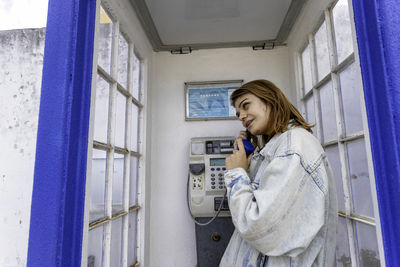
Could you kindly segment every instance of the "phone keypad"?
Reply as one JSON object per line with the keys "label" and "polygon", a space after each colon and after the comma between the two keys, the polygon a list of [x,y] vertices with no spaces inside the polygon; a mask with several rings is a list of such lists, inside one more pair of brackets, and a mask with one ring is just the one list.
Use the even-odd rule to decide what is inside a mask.
{"label": "phone keypad", "polygon": [[225,167],[219,168],[219,167],[217,168],[210,168],[209,171],[211,177],[210,180],[210,184],[209,188],[213,190],[221,190],[225,189],[224,175],[224,171],[227,169]]}

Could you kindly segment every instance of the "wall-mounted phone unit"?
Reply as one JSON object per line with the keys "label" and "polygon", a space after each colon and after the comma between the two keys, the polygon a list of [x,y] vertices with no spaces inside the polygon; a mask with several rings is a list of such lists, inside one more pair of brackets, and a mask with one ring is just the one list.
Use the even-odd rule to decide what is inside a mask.
{"label": "wall-mounted phone unit", "polygon": [[190,148],[189,177],[188,187],[190,209],[193,217],[212,217],[216,215],[218,210],[220,210],[219,216],[230,216],[227,198],[224,197],[226,190],[224,181],[225,159],[233,152],[235,137],[199,137],[191,139]]}

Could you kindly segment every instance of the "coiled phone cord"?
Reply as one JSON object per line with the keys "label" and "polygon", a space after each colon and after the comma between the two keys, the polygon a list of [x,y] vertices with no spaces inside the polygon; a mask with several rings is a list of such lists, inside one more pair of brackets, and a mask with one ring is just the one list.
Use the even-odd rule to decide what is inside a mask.
{"label": "coiled phone cord", "polygon": [[190,178],[190,174],[188,174],[187,185],[187,203],[190,214],[193,220],[197,225],[201,226],[205,226],[209,224],[213,221],[214,221],[216,217],[218,217],[219,214],[222,208],[222,206],[227,194],[227,190],[225,187],[225,192],[222,200],[220,204],[216,214],[215,214],[213,218],[211,218],[208,222],[202,223],[197,221],[195,217],[194,217],[190,206],[189,199],[189,190]]}

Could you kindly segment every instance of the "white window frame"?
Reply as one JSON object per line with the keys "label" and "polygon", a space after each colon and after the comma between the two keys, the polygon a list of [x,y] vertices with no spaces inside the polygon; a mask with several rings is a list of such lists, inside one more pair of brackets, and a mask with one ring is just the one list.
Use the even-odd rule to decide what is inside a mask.
{"label": "white window frame", "polygon": [[[341,171],[345,201],[345,211],[339,211],[338,216],[345,218],[346,222],[351,260],[353,266],[361,266],[356,251],[355,231],[354,222],[356,221],[376,227],[376,233],[378,245],[380,264],[385,267],[385,263],[377,198],[375,180],[370,141],[365,104],[358,52],[358,47],[356,38],[352,4],[352,0],[347,0],[348,3],[352,34],[353,52],[339,64],[337,62],[335,42],[332,37],[334,36],[332,21],[332,9],[339,0],[334,0],[324,9],[323,13],[313,29],[307,36],[299,50],[294,54],[297,101],[303,116],[306,116],[305,99],[311,95],[313,96],[314,106],[314,110],[317,136],[319,140],[323,140],[322,136],[319,97],[319,89],[330,81],[332,82],[332,88],[334,96],[334,100],[336,120],[338,132],[337,140],[322,144],[324,148],[331,145],[338,145],[341,167]],[[375,218],[353,214],[350,185],[345,186],[350,180],[348,176],[347,156],[345,147],[347,142],[361,138],[364,138],[365,144],[370,185],[374,214]],[[363,127],[363,131],[351,135],[343,138],[344,131],[342,122],[343,115],[340,106],[340,90],[339,73],[352,64],[356,65],[360,91],[360,101]],[[318,81],[317,77],[314,36],[324,21],[326,25],[330,65],[330,72],[323,78]],[[305,95],[302,60],[301,54],[307,46],[309,44],[312,82],[312,89]]]}
{"label": "white window frame", "polygon": [[[81,267],[87,267],[88,236],[90,230],[98,226],[104,225],[103,251],[104,255],[102,265],[104,267],[110,267],[111,246],[111,224],[113,220],[123,216],[122,249],[121,266],[127,267],[128,247],[128,219],[131,212],[137,212],[136,223],[136,252],[137,262],[128,267],[142,265],[145,258],[145,246],[144,225],[146,213],[144,196],[145,188],[145,172],[146,136],[145,132],[147,116],[145,106],[147,96],[146,92],[147,80],[143,77],[147,77],[147,62],[141,58],[135,47],[130,35],[124,31],[130,25],[121,25],[121,21],[117,19],[117,16],[112,14],[112,2],[108,0],[96,0],[96,19],[93,55],[92,84],[90,118],[88,146],[86,182],[85,209],[82,244],[82,250]],[[107,166],[113,166],[115,151],[124,154],[124,205],[124,210],[112,215],[112,184],[113,168],[107,167],[106,190],[106,199],[105,206],[107,219],[89,223],[92,163],[92,156],[93,148],[109,152],[107,158]],[[98,74],[110,85],[110,102],[108,116],[108,130],[107,145],[93,140],[94,132],[94,122],[96,95],[96,84]],[[97,64],[100,12],[102,7],[113,22],[112,53],[111,69],[110,74]],[[127,98],[125,125],[125,149],[114,146],[114,136],[115,98],[117,91]],[[118,40],[121,33],[129,44],[128,77],[128,88],[124,88],[118,81],[117,73],[118,67]],[[130,157],[137,157],[137,202],[135,206],[129,207]],[[131,105],[136,105],[138,109],[138,138],[137,151],[131,151],[130,135],[132,119]],[[133,66],[134,55],[140,60],[139,85],[139,96],[137,100],[131,93]]]}

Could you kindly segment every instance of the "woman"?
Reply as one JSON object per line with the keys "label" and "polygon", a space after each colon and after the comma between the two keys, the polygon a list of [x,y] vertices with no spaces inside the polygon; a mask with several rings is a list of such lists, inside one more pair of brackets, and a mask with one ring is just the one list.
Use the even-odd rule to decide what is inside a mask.
{"label": "woman", "polygon": [[[245,84],[231,94],[231,100],[237,115],[248,132],[241,132],[235,143],[235,152],[225,160],[227,169],[225,176],[229,205],[235,229],[219,267],[273,266],[291,267],[298,266],[332,266],[334,261],[337,223],[337,203],[334,177],[320,142],[312,134],[311,127],[277,86],[267,80],[257,80]],[[247,157],[241,139],[251,138],[254,145],[258,147],[255,153]]]}

